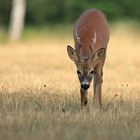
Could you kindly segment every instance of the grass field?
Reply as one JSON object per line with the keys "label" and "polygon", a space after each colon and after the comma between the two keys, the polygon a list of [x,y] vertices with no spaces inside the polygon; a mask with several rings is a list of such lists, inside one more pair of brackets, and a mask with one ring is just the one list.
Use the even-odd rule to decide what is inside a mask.
{"label": "grass field", "polygon": [[89,92],[89,103],[86,109],[80,109],[80,104],[79,83],[76,74],[75,66],[67,56],[66,47],[67,44],[73,45],[72,35],[63,35],[59,36],[59,34],[50,35],[49,33],[43,34],[44,38],[39,38],[39,35],[31,39],[26,39],[16,43],[12,42],[7,43],[7,42],[0,43],[0,139],[9,140],[110,140],[140,140],[140,60],[140,32],[135,29],[131,26],[123,24],[119,24],[113,27],[112,26],[110,42],[108,48],[107,57],[104,69],[103,98],[103,109],[94,108],[92,101],[93,98],[92,87]]}

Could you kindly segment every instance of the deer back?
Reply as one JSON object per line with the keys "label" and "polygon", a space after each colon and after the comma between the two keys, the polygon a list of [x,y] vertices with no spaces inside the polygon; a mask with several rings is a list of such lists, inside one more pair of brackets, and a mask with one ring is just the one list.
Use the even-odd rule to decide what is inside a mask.
{"label": "deer back", "polygon": [[74,28],[73,35],[75,43],[75,48],[77,52],[78,50],[81,54],[83,58],[87,58],[89,55],[91,51],[91,46],[93,51],[92,53],[96,51],[101,48],[107,48],[107,44],[109,40],[109,31],[106,17],[105,16],[101,11],[93,9],[92,9],[83,13],[76,22]]}

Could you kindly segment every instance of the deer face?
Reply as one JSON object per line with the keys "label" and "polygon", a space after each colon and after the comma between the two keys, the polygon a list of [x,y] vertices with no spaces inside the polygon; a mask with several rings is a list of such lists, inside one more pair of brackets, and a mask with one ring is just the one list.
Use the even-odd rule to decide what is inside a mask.
{"label": "deer face", "polygon": [[77,65],[77,73],[81,86],[82,89],[87,90],[90,86],[90,84],[92,80],[94,72],[94,65],[91,61],[85,60],[82,62],[77,63],[76,67]]}
{"label": "deer face", "polygon": [[92,82],[93,76],[95,71],[94,71],[97,64],[104,58],[105,54],[105,49],[103,48],[100,49],[93,54],[93,53],[90,54],[88,58],[89,59],[83,59],[80,55],[80,54],[75,51],[76,50],[71,47],[72,46],[67,46],[67,51],[70,58],[76,65],[77,69],[77,73],[79,81],[80,81],[81,87],[84,90],[88,90],[88,89],[90,86],[91,80]]}

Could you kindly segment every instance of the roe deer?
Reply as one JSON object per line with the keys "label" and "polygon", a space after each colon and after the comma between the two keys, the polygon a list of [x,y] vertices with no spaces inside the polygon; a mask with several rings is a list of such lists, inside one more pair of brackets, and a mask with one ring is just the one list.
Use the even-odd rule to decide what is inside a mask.
{"label": "roe deer", "polygon": [[90,84],[93,78],[94,78],[94,102],[99,105],[102,106],[102,98],[101,93],[103,78],[102,80],[103,74],[103,68],[106,56],[107,45],[109,41],[109,32],[107,20],[105,15],[100,11],[95,9],[91,9],[84,12],[79,18],[76,22],[74,28],[73,32],[73,36],[75,44],[75,49],[68,45],[67,47],[67,51],[70,58],[76,64],[78,77],[81,85],[80,89],[81,99],[81,106],[86,105],[88,101],[87,96],[88,90],[90,86]]}

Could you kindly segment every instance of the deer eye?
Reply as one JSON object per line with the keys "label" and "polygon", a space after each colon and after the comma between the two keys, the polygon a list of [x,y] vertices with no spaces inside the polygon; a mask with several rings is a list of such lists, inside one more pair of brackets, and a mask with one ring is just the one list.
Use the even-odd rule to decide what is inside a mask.
{"label": "deer eye", "polygon": [[90,73],[90,74],[94,74],[94,73],[93,69]]}
{"label": "deer eye", "polygon": [[77,74],[80,75],[82,73],[78,70],[77,69]]}

